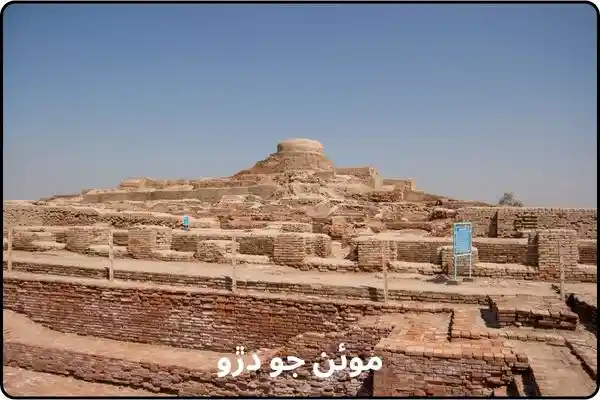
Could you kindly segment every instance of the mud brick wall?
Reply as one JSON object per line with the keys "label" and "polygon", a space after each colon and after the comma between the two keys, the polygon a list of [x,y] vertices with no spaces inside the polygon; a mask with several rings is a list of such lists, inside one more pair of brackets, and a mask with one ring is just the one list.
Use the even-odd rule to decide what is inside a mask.
{"label": "mud brick wall", "polygon": [[[453,274],[453,246],[442,246],[440,251],[441,257],[441,263],[443,271],[450,276],[454,275]],[[456,261],[457,263],[457,276],[469,276],[469,256],[459,256]],[[471,264],[473,273],[475,265],[479,262],[478,249],[472,246]]]}
{"label": "mud brick wall", "polygon": [[[9,342],[4,345],[4,360],[6,365],[24,368],[41,372],[70,376],[92,382],[99,382],[142,389],[169,395],[199,397],[206,396],[229,397],[246,396],[250,397],[281,396],[304,397],[334,396],[357,397],[368,396],[372,390],[371,384],[362,374],[355,378],[332,377],[326,380],[317,379],[310,373],[301,373],[296,379],[286,372],[275,378],[269,377],[268,368],[253,372],[246,372],[234,378],[230,376],[218,378],[210,365],[200,368],[189,366],[168,365],[129,360],[116,357],[107,357],[55,348],[47,348],[26,344]],[[271,358],[267,353],[260,357],[265,361]],[[229,357],[234,363],[234,357]]]}
{"label": "mud brick wall", "polygon": [[283,232],[312,232],[312,225],[308,223],[296,222],[285,222],[280,224],[279,229]]}
{"label": "mud brick wall", "polygon": [[249,194],[267,198],[275,192],[276,187],[272,185],[254,185],[256,186],[236,187],[212,187],[200,188],[192,190],[159,190],[123,191],[116,191],[101,193],[87,193],[82,196],[82,203],[98,203],[112,201],[145,201],[168,200],[193,199],[209,202],[218,202],[223,196],[232,195],[247,195]]}
{"label": "mud brick wall", "polygon": [[535,249],[531,249],[526,239],[473,238],[473,246],[478,248],[479,254],[479,258],[480,262],[497,263],[522,264],[529,265],[532,251],[538,251]]}
{"label": "mud brick wall", "polygon": [[106,227],[82,226],[84,227],[73,227],[68,230],[66,234],[66,248],[67,250],[79,253],[84,253],[87,248],[92,245],[108,245],[108,237],[110,228]]}
{"label": "mud brick wall", "polygon": [[273,260],[276,264],[297,266],[301,266],[307,254],[306,249],[307,246],[306,241],[306,236],[302,234],[290,233],[281,234],[276,237],[274,241]]}
{"label": "mud brick wall", "polygon": [[128,241],[128,252],[131,257],[138,259],[147,259],[152,258],[152,253],[158,249],[157,236],[157,231],[152,229],[136,228],[129,230]]}
{"label": "mud brick wall", "polygon": [[397,248],[397,259],[401,261],[431,263],[440,264],[440,247],[447,245],[452,245],[452,238],[427,238],[425,239],[414,239],[410,240],[404,239],[395,241]]}
{"label": "mud brick wall", "polygon": [[383,179],[377,169],[373,167],[348,167],[346,168],[334,168],[335,173],[341,175],[349,175],[357,178],[370,187],[375,188],[380,188],[383,182]]}
{"label": "mud brick wall", "polygon": [[170,250],[172,245],[173,231],[171,228],[157,225],[142,225],[133,229],[136,230],[143,230],[154,231],[156,234],[156,250]]}
{"label": "mud brick wall", "polygon": [[597,235],[597,209],[546,208],[507,207],[499,207],[497,221],[497,237],[514,237],[518,236],[518,231],[530,229],[534,230],[555,229],[571,229],[576,231],[579,238],[596,239]]}
{"label": "mud brick wall", "polygon": [[587,239],[581,239],[578,241],[579,259],[579,264],[597,265],[597,240]]}
{"label": "mud brick wall", "polygon": [[306,255],[326,258],[332,255],[332,239],[328,235],[322,234],[314,234],[304,234],[305,240],[305,247]]}
{"label": "mud brick wall", "polygon": [[[413,396],[490,396],[493,387],[500,387],[508,385],[512,378],[512,370],[521,363],[516,359],[507,361],[502,354],[471,352],[467,355],[460,352],[451,353],[439,348],[431,349],[426,345],[415,347],[414,354],[404,354],[396,352],[393,348],[388,350],[380,343],[376,349],[377,354],[385,361],[382,368],[374,373],[374,396],[408,397]],[[524,371],[525,364],[521,367]]]}
{"label": "mud brick wall", "polygon": [[[20,226],[88,226],[100,223],[106,224],[119,229],[127,229],[139,225],[154,225],[167,226],[173,228],[179,228],[181,224],[181,218],[177,216],[148,212],[125,212],[109,211],[87,207],[51,206],[5,204],[3,211],[3,226],[11,225]],[[215,222],[190,218],[190,228],[208,228],[215,227]]]}
{"label": "mud brick wall", "polygon": [[390,178],[388,179],[383,179],[383,185],[388,186],[386,185],[391,185],[403,190],[411,191],[415,191],[416,189],[416,184],[414,179],[410,178]]}
{"label": "mud brick wall", "polygon": [[251,233],[248,235],[235,238],[239,245],[239,250],[240,254],[261,255],[265,255],[273,258],[274,250],[274,243],[277,236],[276,234]]}
{"label": "mud brick wall", "polygon": [[397,260],[397,246],[396,242],[372,238],[358,238],[357,241],[358,267],[364,271],[381,271],[384,262],[388,263]]}
{"label": "mud brick wall", "polygon": [[172,242],[171,246],[173,250],[183,252],[195,252],[197,249],[198,243],[200,240],[200,233],[196,231],[179,231],[173,233],[172,238]]}
{"label": "mud brick wall", "polygon": [[398,306],[381,304],[367,301],[350,304],[332,298],[323,300],[267,295],[245,295],[205,289],[180,289],[150,288],[146,285],[115,281],[111,282],[79,279],[76,284],[72,278],[47,277],[28,280],[5,276],[3,282],[4,308],[23,314],[46,327],[60,332],[88,335],[123,341],[166,345],[204,350],[229,352],[241,343],[250,348],[276,348],[284,346],[294,337],[303,332],[325,333],[350,329],[360,316],[407,311]]}
{"label": "mud brick wall", "polygon": [[541,279],[560,278],[560,263],[564,264],[565,278],[575,277],[578,272],[577,264],[578,264],[579,253],[577,239],[577,232],[573,230],[555,229],[537,231],[538,265]]}
{"label": "mud brick wall", "polygon": [[215,240],[204,240],[198,242],[197,247],[194,257],[204,262],[219,263],[225,263],[227,259],[226,255],[233,252],[233,250],[237,249],[237,245],[235,241]]}
{"label": "mud brick wall", "polygon": [[473,237],[497,237],[497,217],[498,207],[464,207],[457,210],[456,222],[471,222],[473,230]]}

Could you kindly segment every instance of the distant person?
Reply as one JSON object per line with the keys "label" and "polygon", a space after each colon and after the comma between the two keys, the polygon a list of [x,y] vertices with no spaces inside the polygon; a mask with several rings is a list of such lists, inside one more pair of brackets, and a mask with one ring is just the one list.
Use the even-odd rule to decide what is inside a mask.
{"label": "distant person", "polygon": [[189,218],[186,214],[182,219],[182,229],[186,231],[189,231]]}

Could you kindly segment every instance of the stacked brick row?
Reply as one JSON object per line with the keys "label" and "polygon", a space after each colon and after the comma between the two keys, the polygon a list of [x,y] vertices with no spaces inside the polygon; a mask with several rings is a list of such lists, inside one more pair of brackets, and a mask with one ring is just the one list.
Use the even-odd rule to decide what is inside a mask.
{"label": "stacked brick row", "polygon": [[271,257],[274,252],[274,244],[276,235],[264,235],[256,234],[258,235],[242,236],[235,239],[239,244],[239,252],[243,254],[258,255],[265,255]]}
{"label": "stacked brick row", "polygon": [[237,245],[235,241],[219,240],[202,240],[197,243],[197,249],[194,255],[195,258],[204,262],[217,263],[223,263],[227,262],[227,254],[232,253],[237,249]]}
{"label": "stacked brick row", "polygon": [[502,207],[498,209],[498,227],[497,229],[498,237],[513,237],[518,234],[518,230],[526,230],[530,229],[545,230],[553,228],[570,229],[575,230],[579,238],[595,238],[597,234],[597,209],[539,208]]}
{"label": "stacked brick row", "polygon": [[597,240],[586,239],[578,241],[579,257],[579,264],[597,265]]}
{"label": "stacked brick row", "polygon": [[172,248],[177,251],[184,252],[194,252],[197,250],[197,246],[200,239],[200,234],[196,232],[192,231],[180,231],[173,235],[172,240]]}
{"label": "stacked brick row", "polygon": [[567,308],[565,304],[558,300],[551,301],[546,299],[521,296],[506,297],[502,296],[489,296],[489,301],[490,309],[497,325],[502,326],[529,326],[537,328],[575,330],[578,322],[578,316]]}
{"label": "stacked brick row", "polygon": [[108,243],[109,227],[99,226],[80,226],[78,227],[73,227],[68,230],[66,236],[66,250],[79,253],[83,253],[92,245],[107,245]]}
{"label": "stacked brick row", "polygon": [[397,243],[393,241],[387,241],[370,238],[365,239],[361,238],[358,242],[357,248],[358,256],[358,265],[361,270],[368,271],[381,271],[383,267],[383,263],[388,263],[397,260]]}
{"label": "stacked brick row", "polygon": [[312,232],[312,224],[299,222],[286,222],[281,224],[280,230],[283,232]]}
{"label": "stacked brick row", "polygon": [[290,233],[284,233],[276,237],[274,241],[273,260],[276,264],[285,265],[296,266],[300,267],[303,263],[304,259],[306,256],[306,236],[302,234]]}
{"label": "stacked brick row", "polygon": [[131,257],[138,259],[147,259],[152,258],[153,251],[157,250],[157,230],[145,229],[138,227],[139,228],[130,229],[128,239],[128,252]]}
{"label": "stacked brick row", "polygon": [[440,260],[439,247],[452,244],[452,239],[447,239],[441,238],[437,240],[430,240],[422,241],[417,239],[413,241],[405,241],[407,240],[397,241],[395,244],[397,248],[397,259],[402,261],[440,264]]}
{"label": "stacked brick row", "polygon": [[577,232],[573,230],[558,229],[542,230],[537,232],[538,266],[541,280],[556,279],[560,277],[561,263],[565,272],[565,277],[577,274],[578,270],[577,266],[579,257],[579,253],[577,241]]}
{"label": "stacked brick row", "polygon": [[494,263],[527,264],[529,248],[528,247],[527,239],[503,239],[503,240],[484,238],[475,238],[473,241],[473,246],[479,250],[479,257],[482,262]]}
{"label": "stacked brick row", "polygon": [[322,234],[312,234],[308,235],[304,235],[305,239],[305,250],[307,255],[313,255],[317,257],[321,257],[325,258],[329,257],[332,253],[332,240],[329,236]]}

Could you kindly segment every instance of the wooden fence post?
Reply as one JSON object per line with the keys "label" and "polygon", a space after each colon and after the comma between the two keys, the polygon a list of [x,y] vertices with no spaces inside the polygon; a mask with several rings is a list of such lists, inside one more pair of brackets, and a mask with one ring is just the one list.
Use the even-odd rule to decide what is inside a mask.
{"label": "wooden fence post", "polygon": [[237,261],[236,257],[237,253],[237,243],[235,240],[232,245],[232,257],[231,261],[232,267],[231,280],[232,278],[231,287],[232,292],[236,292],[237,290],[237,276],[236,265]]}
{"label": "wooden fence post", "polygon": [[109,259],[108,274],[108,279],[113,281],[114,277],[114,249],[113,232],[112,228],[110,228],[108,234],[108,241],[109,251],[108,255]]}
{"label": "wooden fence post", "polygon": [[559,280],[559,289],[560,293],[561,301],[565,301],[565,275],[564,266],[562,258],[562,254],[560,240],[558,243],[559,269],[560,273]]}
{"label": "wooden fence post", "polygon": [[8,231],[7,256],[7,268],[9,272],[12,270],[12,258],[13,238],[13,234],[14,228],[11,226],[8,227]]}
{"label": "wooden fence post", "polygon": [[388,241],[382,241],[381,249],[382,249],[381,257],[382,259],[382,267],[384,283],[384,303],[387,304],[388,302],[388,269],[386,257],[386,253],[388,245]]}

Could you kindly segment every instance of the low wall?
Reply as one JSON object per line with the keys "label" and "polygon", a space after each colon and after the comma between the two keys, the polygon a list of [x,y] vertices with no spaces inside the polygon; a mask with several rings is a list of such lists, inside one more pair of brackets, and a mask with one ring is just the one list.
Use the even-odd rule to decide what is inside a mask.
{"label": "low wall", "polygon": [[[181,225],[181,217],[169,214],[146,212],[132,212],[126,211],[120,212],[86,207],[19,205],[4,204],[3,213],[3,227],[11,225],[16,226],[81,226],[99,224],[107,224],[115,228],[128,228],[138,225],[159,225],[178,229]],[[218,222],[208,219],[196,219],[190,216],[190,228],[203,228],[218,227]]]}
{"label": "low wall", "polygon": [[416,396],[490,396],[490,388],[508,386],[512,380],[513,372],[522,373],[526,371],[529,365],[525,362],[520,362],[515,356],[505,357],[505,354],[492,352],[492,349],[484,350],[467,344],[462,348],[452,348],[447,345],[432,346],[427,344],[420,346],[412,346],[407,354],[399,351],[393,343],[389,343],[389,339],[383,339],[376,347],[376,351],[386,362],[381,370],[375,372],[373,386],[375,396],[407,397]]}
{"label": "low wall", "polygon": [[272,185],[255,185],[255,186],[211,187],[194,189],[194,190],[151,190],[139,191],[116,191],[101,193],[87,193],[82,196],[82,203],[97,203],[113,201],[144,201],[167,200],[196,199],[208,202],[216,202],[226,195],[255,195],[264,198],[268,198],[276,191],[276,187]]}
{"label": "low wall", "polygon": [[3,282],[4,308],[23,314],[46,327],[61,332],[95,336],[102,338],[141,343],[159,344],[192,349],[229,352],[241,343],[250,348],[271,348],[283,346],[292,338],[303,332],[320,332],[341,331],[351,328],[360,316],[408,312],[410,308],[400,305],[389,305],[368,301],[343,301],[335,299],[312,299],[262,294],[249,295],[206,289],[174,288],[153,288],[133,283],[115,281],[111,282],[77,278],[41,277],[24,279],[4,276]]}
{"label": "low wall", "polygon": [[350,167],[348,168],[334,168],[334,172],[337,174],[354,176],[370,187],[377,189],[381,187],[383,180],[380,174],[375,167]]}
{"label": "low wall", "polygon": [[579,264],[597,265],[597,240],[587,239],[582,239],[577,242],[578,246],[579,258]]}
{"label": "low wall", "polygon": [[473,236],[482,236],[508,238],[522,236],[522,232],[546,229],[574,229],[577,233],[577,237],[581,239],[597,239],[597,209],[551,208],[505,207],[466,207],[458,209],[456,220],[460,221],[473,222]]}
{"label": "low wall", "polygon": [[396,188],[408,191],[415,191],[416,189],[416,184],[414,179],[410,178],[390,178],[388,179],[383,179],[383,185],[385,186],[389,185],[397,187]]}

